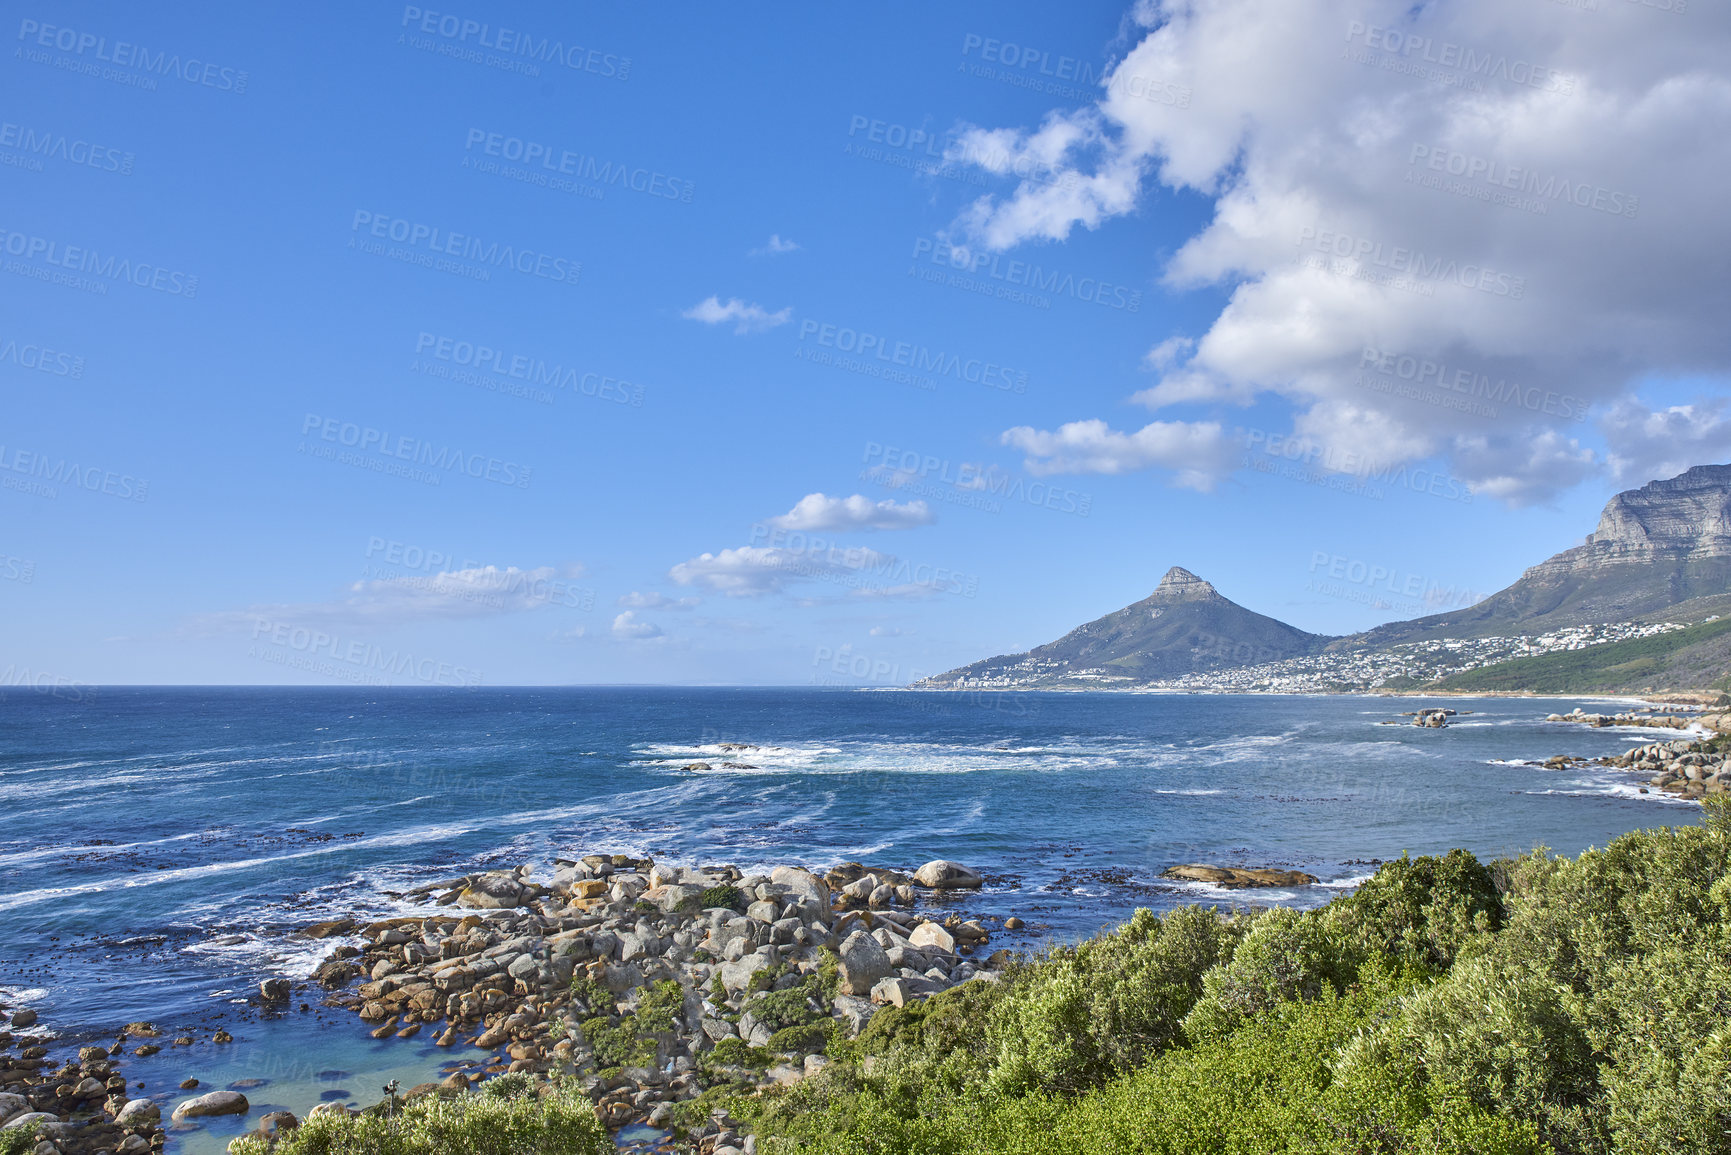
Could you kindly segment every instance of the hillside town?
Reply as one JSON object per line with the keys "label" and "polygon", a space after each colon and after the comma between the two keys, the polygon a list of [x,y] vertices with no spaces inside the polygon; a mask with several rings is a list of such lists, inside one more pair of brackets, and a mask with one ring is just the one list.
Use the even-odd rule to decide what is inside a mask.
{"label": "hillside town", "polygon": [[1442,639],[1400,644],[1385,649],[1367,648],[1333,651],[1232,668],[1190,673],[1179,677],[1143,682],[1101,667],[1065,674],[1060,663],[1032,658],[970,678],[957,689],[1113,689],[1153,692],[1245,693],[1311,693],[1415,687],[1464,671],[1505,661],[1661,635],[1686,628],[1681,622],[1627,622],[1570,626],[1541,634]]}

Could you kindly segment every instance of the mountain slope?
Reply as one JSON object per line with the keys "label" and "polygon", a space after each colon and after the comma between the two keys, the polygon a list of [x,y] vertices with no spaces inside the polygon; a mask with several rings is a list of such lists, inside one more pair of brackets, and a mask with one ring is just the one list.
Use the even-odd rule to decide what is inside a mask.
{"label": "mountain slope", "polygon": [[1438,638],[1541,633],[1561,627],[1654,618],[1687,622],[1731,610],[1731,465],[1702,465],[1677,476],[1615,495],[1606,505],[1597,529],[1583,543],[1528,569],[1513,585],[1466,609],[1385,625],[1334,643],[1333,648],[1379,647]]}
{"label": "mountain slope", "polygon": [[1454,674],[1434,684],[1437,689],[1460,691],[1513,691],[1537,693],[1646,693],[1725,688],[1725,680],[1731,673],[1731,618],[1721,618],[1658,636],[1516,659]]}
{"label": "mountain slope", "polygon": [[918,682],[921,688],[1134,684],[1202,671],[1241,666],[1317,653],[1330,640],[1246,609],[1221,596],[1210,583],[1181,568],[1172,567],[1149,597],[1083,625],[1057,640],[1024,653],[994,657]]}

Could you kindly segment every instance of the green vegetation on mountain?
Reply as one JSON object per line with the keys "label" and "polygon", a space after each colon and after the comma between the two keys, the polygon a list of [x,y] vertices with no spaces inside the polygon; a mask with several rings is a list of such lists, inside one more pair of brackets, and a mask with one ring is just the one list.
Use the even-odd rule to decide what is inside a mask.
{"label": "green vegetation on mountain", "polygon": [[996,983],[974,981],[920,1004],[881,1010],[858,1040],[833,1045],[827,1070],[789,1086],[723,1100],[756,1130],[761,1155],[1011,1155],[1235,1152],[1428,1153],[1460,1152],[1592,1155],[1731,1151],[1731,811],[1710,802],[1705,825],[1635,832],[1571,860],[1543,854],[1485,865],[1463,851],[1389,863],[1356,892],[1318,910],[1140,912],[1116,932],[1027,961]]}
{"label": "green vegetation on mountain", "polygon": [[1715,686],[1722,688],[1731,669],[1731,617],[1660,635],[1516,659],[1457,673],[1439,681],[1431,688],[1458,691],[1514,691],[1538,693],[1651,692],[1700,689]]}

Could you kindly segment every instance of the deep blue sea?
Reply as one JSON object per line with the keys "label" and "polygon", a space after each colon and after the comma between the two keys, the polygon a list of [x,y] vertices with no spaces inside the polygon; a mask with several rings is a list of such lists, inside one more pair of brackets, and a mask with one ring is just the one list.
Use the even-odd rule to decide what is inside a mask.
{"label": "deep blue sea", "polygon": [[[1012,947],[1087,935],[1145,905],[1161,909],[1188,902],[1323,903],[1372,871],[1371,860],[1464,847],[1484,856],[1521,854],[1539,845],[1570,854],[1636,827],[1699,821],[1696,807],[1636,794],[1631,776],[1598,768],[1552,771],[1530,764],[1557,753],[1599,755],[1655,738],[1651,730],[1591,730],[1542,718],[1599,699],[1449,700],[1463,714],[1446,730],[1417,730],[1400,713],[1436,702],[1408,698],[852,692],[802,689],[79,689],[48,693],[9,687],[0,703],[0,1002],[32,1005],[77,1043],[143,1018],[201,1041],[127,1064],[128,1075],[168,1101],[189,1072],[211,1087],[253,1078],[252,1102],[303,1111],[322,1098],[374,1102],[384,1081],[423,1082],[454,1055],[423,1040],[372,1041],[356,1018],[319,1007],[268,1016],[245,1002],[263,976],[305,977],[328,946],[293,937],[297,927],[336,915],[414,910],[391,894],[482,866],[513,866],[600,851],[741,866],[857,860],[906,868],[943,856],[985,871],[992,885],[957,908],[1024,917],[1030,928]],[[1319,887],[1231,894],[1157,878],[1165,866],[1188,861],[1301,868],[1325,880]],[[180,1138],[180,1151],[218,1150],[242,1124],[218,1121]],[[238,1038],[226,1048],[207,1042],[218,1024]]]}

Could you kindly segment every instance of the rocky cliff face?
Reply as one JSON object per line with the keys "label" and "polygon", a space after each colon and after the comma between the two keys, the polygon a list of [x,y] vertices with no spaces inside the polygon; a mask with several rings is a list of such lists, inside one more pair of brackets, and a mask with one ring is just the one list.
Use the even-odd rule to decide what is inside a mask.
{"label": "rocky cliff face", "polygon": [[1605,507],[1598,526],[1583,545],[1564,551],[1528,570],[1522,577],[1546,577],[1616,565],[1731,557],[1731,465],[1706,465],[1693,468],[1673,479],[1658,481],[1614,496]]}
{"label": "rocky cliff face", "polygon": [[1705,465],[1615,496],[1605,506],[1597,529],[1582,543],[1528,569],[1516,583],[1467,609],[1384,626],[1334,644],[1338,647],[1380,646],[1431,638],[1540,633],[1565,626],[1639,620],[1696,621],[1710,614],[1731,612],[1731,465]]}

